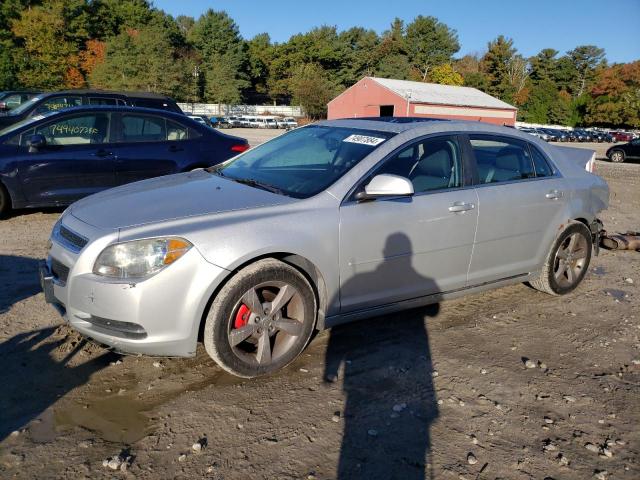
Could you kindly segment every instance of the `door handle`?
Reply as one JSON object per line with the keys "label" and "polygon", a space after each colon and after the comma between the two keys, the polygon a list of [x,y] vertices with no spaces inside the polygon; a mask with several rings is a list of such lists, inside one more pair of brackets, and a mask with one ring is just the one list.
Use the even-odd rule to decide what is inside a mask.
{"label": "door handle", "polygon": [[170,145],[168,149],[171,152],[176,152],[181,151],[184,149],[176,145]]}
{"label": "door handle", "polygon": [[112,156],[113,154],[112,152],[105,150],[102,149],[92,154],[93,156],[102,157]]}
{"label": "door handle", "polygon": [[544,196],[548,199],[555,200],[563,197],[563,191],[553,190],[549,192]]}
{"label": "door handle", "polygon": [[471,203],[460,202],[456,202],[449,207],[449,211],[455,213],[463,212],[471,210],[475,208],[475,204]]}

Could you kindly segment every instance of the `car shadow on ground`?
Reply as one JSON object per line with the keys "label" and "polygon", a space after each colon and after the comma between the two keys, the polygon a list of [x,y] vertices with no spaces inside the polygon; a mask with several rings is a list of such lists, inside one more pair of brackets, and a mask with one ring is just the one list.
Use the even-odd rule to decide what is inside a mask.
{"label": "car shadow on ground", "polygon": [[0,314],[4,313],[9,310],[12,305],[39,293],[41,290],[38,277],[38,260],[33,258],[9,255],[0,255]]}
{"label": "car shadow on ground", "polygon": [[[69,343],[64,335],[56,336],[57,326],[19,334],[0,344],[0,361],[5,367],[0,370],[0,385],[4,386],[0,392],[0,442],[13,432],[24,427],[58,400],[76,387],[86,384],[92,374],[104,368],[118,356],[112,353],[106,353],[73,367],[68,364],[72,359],[87,343],[84,339]],[[59,350],[64,343],[64,353]]]}
{"label": "car shadow on ground", "polygon": [[[324,382],[341,382],[345,397],[343,416],[344,429],[337,474],[337,479],[401,479],[406,480],[432,478],[428,460],[432,445],[430,426],[438,418],[438,407],[433,382],[433,369],[426,323],[428,317],[436,317],[439,311],[439,303],[425,307],[336,327],[330,333],[325,362]],[[388,236],[384,249],[384,258],[389,259],[388,251],[402,251],[403,255],[395,256],[392,261],[403,262],[402,269],[406,274],[404,281],[424,284],[437,291],[435,282],[419,274],[411,265],[412,254],[410,239],[401,233]],[[390,263],[386,260],[374,271],[356,276],[348,281],[359,286],[373,285],[397,271],[398,263],[388,272]],[[349,285],[343,285],[342,291],[350,291]]]}

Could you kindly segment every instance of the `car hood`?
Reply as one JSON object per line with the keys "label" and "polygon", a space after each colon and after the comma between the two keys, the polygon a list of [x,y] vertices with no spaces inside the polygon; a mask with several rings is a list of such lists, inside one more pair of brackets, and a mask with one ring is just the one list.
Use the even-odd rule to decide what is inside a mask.
{"label": "car hood", "polygon": [[117,229],[201,215],[211,214],[291,203],[294,199],[234,182],[202,170],[192,172],[166,176],[134,183],[111,189],[91,196],[72,204],[68,212],[85,223],[104,229]]}

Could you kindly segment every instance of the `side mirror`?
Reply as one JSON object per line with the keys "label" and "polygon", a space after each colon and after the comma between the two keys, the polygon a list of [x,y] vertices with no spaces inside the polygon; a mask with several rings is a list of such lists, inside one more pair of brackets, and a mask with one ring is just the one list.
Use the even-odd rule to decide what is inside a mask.
{"label": "side mirror", "polygon": [[46,139],[43,135],[39,134],[34,134],[29,137],[26,144],[29,148],[29,152],[36,152],[47,145]]}
{"label": "side mirror", "polygon": [[363,200],[370,200],[378,198],[393,197],[412,196],[414,193],[413,185],[410,180],[404,177],[390,174],[381,174],[374,177],[365,187],[364,191],[358,193],[355,198],[360,201]]}

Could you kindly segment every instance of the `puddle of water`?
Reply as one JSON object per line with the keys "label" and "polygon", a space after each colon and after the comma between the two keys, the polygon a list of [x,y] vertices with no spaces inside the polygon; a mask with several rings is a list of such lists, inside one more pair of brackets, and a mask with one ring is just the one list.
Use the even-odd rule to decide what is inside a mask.
{"label": "puddle of water", "polygon": [[99,434],[101,438],[107,441],[131,444],[139,440],[148,434],[151,429],[150,419],[145,413],[147,409],[143,402],[132,396],[116,395],[81,405],[74,402],[65,408],[55,411],[55,428],[65,428],[79,426]]}
{"label": "puddle of water", "polygon": [[81,427],[91,431],[106,441],[132,444],[153,432],[154,426],[149,414],[153,409],[178,397],[187,391],[199,391],[211,385],[222,387],[235,385],[245,381],[222,372],[216,372],[210,376],[196,381],[184,382],[180,376],[170,375],[149,391],[145,391],[142,397],[134,390],[121,395],[117,394],[99,398],[85,397],[81,404],[74,401],[69,402],[61,408],[55,408],[55,415],[52,421],[42,425],[38,434],[43,442],[55,437],[56,431],[76,427]]}
{"label": "puddle of water", "polygon": [[604,267],[600,266],[597,266],[592,269],[592,273],[595,275],[600,276],[604,276],[606,273],[606,271]]}

